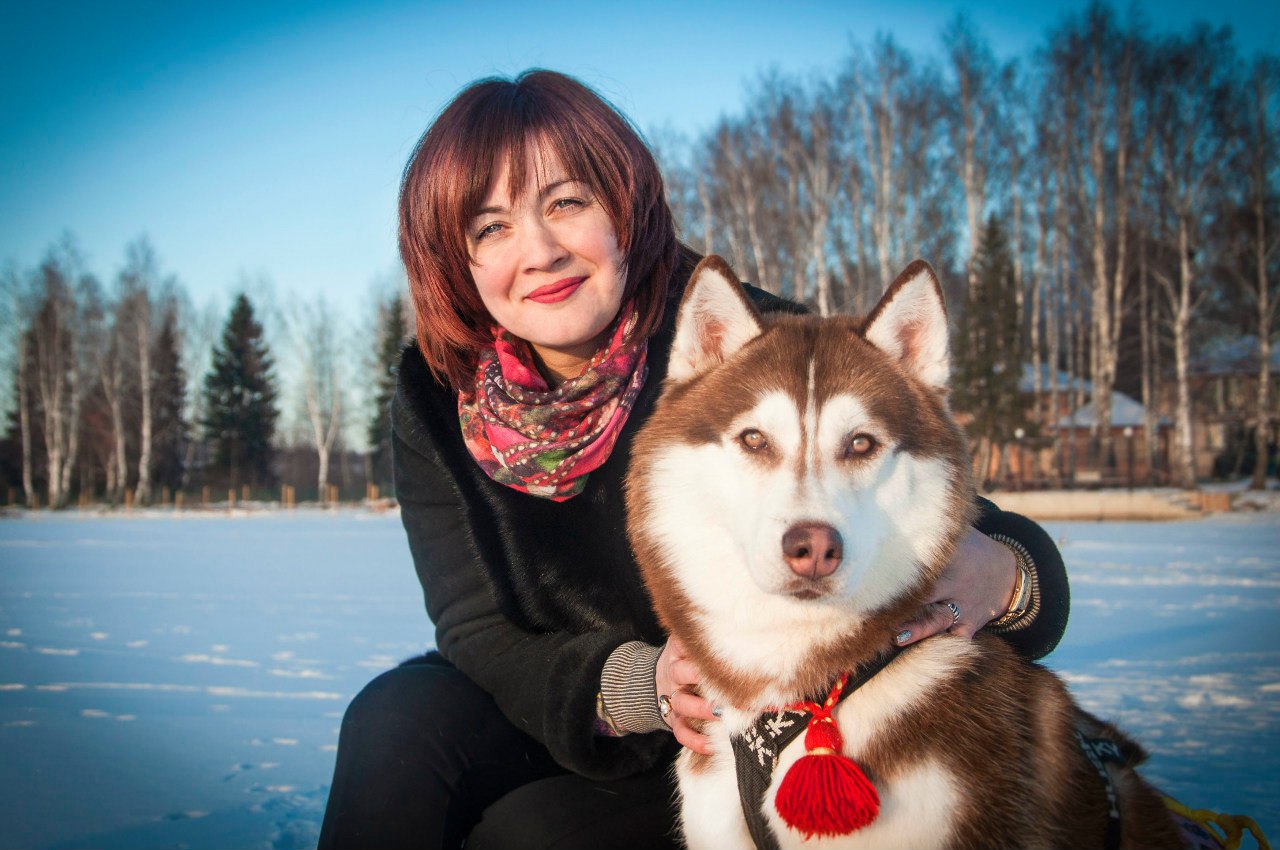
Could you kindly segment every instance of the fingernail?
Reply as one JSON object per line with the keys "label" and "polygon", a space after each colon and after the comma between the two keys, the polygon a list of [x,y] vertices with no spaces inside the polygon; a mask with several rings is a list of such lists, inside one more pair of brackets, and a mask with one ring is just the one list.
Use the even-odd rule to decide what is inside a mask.
{"label": "fingernail", "polygon": [[715,717],[719,718],[723,717],[723,708],[718,706],[712,707],[712,713]]}
{"label": "fingernail", "polygon": [[904,630],[895,635],[894,639],[896,643],[900,645],[905,643],[910,639],[912,634],[910,630]]}

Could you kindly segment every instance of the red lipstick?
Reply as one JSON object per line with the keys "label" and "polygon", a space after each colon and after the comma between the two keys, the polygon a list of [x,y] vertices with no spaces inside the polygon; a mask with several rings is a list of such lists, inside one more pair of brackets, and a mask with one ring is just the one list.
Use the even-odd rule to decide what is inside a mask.
{"label": "red lipstick", "polygon": [[526,299],[545,304],[558,302],[566,299],[572,295],[587,278],[587,276],[575,276],[565,278],[544,286],[537,288],[525,296]]}

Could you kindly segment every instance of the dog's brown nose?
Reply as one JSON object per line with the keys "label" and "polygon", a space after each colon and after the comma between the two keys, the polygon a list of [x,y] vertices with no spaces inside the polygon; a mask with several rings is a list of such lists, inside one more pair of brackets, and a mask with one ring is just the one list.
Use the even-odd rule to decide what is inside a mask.
{"label": "dog's brown nose", "polygon": [[782,544],[784,558],[794,573],[805,578],[822,578],[834,573],[843,558],[843,541],[838,531],[829,525],[814,523],[794,526],[783,535]]}

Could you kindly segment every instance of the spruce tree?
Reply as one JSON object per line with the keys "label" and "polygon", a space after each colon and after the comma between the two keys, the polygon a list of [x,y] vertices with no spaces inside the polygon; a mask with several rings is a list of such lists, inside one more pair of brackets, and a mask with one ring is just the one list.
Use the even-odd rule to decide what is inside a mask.
{"label": "spruce tree", "polygon": [[1017,429],[1027,429],[1029,398],[1019,391],[1025,347],[1018,319],[1017,295],[1012,256],[1006,235],[1000,222],[993,214],[983,229],[974,259],[975,282],[965,299],[961,331],[955,335],[955,368],[952,383],[955,408],[972,415],[967,430],[972,439],[984,439],[995,445],[1004,445],[1014,440]]}
{"label": "spruce tree", "polygon": [[407,338],[400,294],[394,293],[387,301],[379,305],[378,328],[374,356],[375,376],[373,408],[368,430],[368,443],[370,447],[371,480],[379,485],[390,484],[392,476],[390,455],[391,435],[390,406],[396,390],[396,367],[399,361],[400,351]]}
{"label": "spruce tree", "polygon": [[182,485],[186,447],[189,436],[184,414],[186,395],[186,377],[182,366],[176,310],[170,307],[165,313],[160,331],[153,345],[152,359],[154,422],[153,426],[152,479],[156,485],[176,490]]}
{"label": "spruce tree", "polygon": [[236,298],[219,344],[214,350],[210,372],[205,376],[203,390],[206,411],[202,423],[205,435],[213,454],[213,465],[231,488],[246,482],[252,485],[271,481],[272,442],[278,411],[273,362],[249,299],[242,293]]}

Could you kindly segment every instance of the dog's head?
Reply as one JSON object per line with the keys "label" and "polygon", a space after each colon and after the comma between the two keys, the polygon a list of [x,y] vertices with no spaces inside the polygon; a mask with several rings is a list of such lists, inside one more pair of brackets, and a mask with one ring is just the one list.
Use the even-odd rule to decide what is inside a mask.
{"label": "dog's head", "polygon": [[695,271],[679,311],[668,376],[659,407],[636,440],[628,482],[629,530],[659,614],[667,626],[688,641],[710,626],[725,632],[771,630],[778,640],[787,641],[789,630],[819,631],[829,638],[853,633],[878,617],[910,613],[950,556],[972,517],[973,495],[964,440],[949,413],[946,398],[949,364],[947,322],[940,286],[927,263],[913,262],[892,284],[868,318],[759,317],[729,266],[718,257],[707,257]]}

